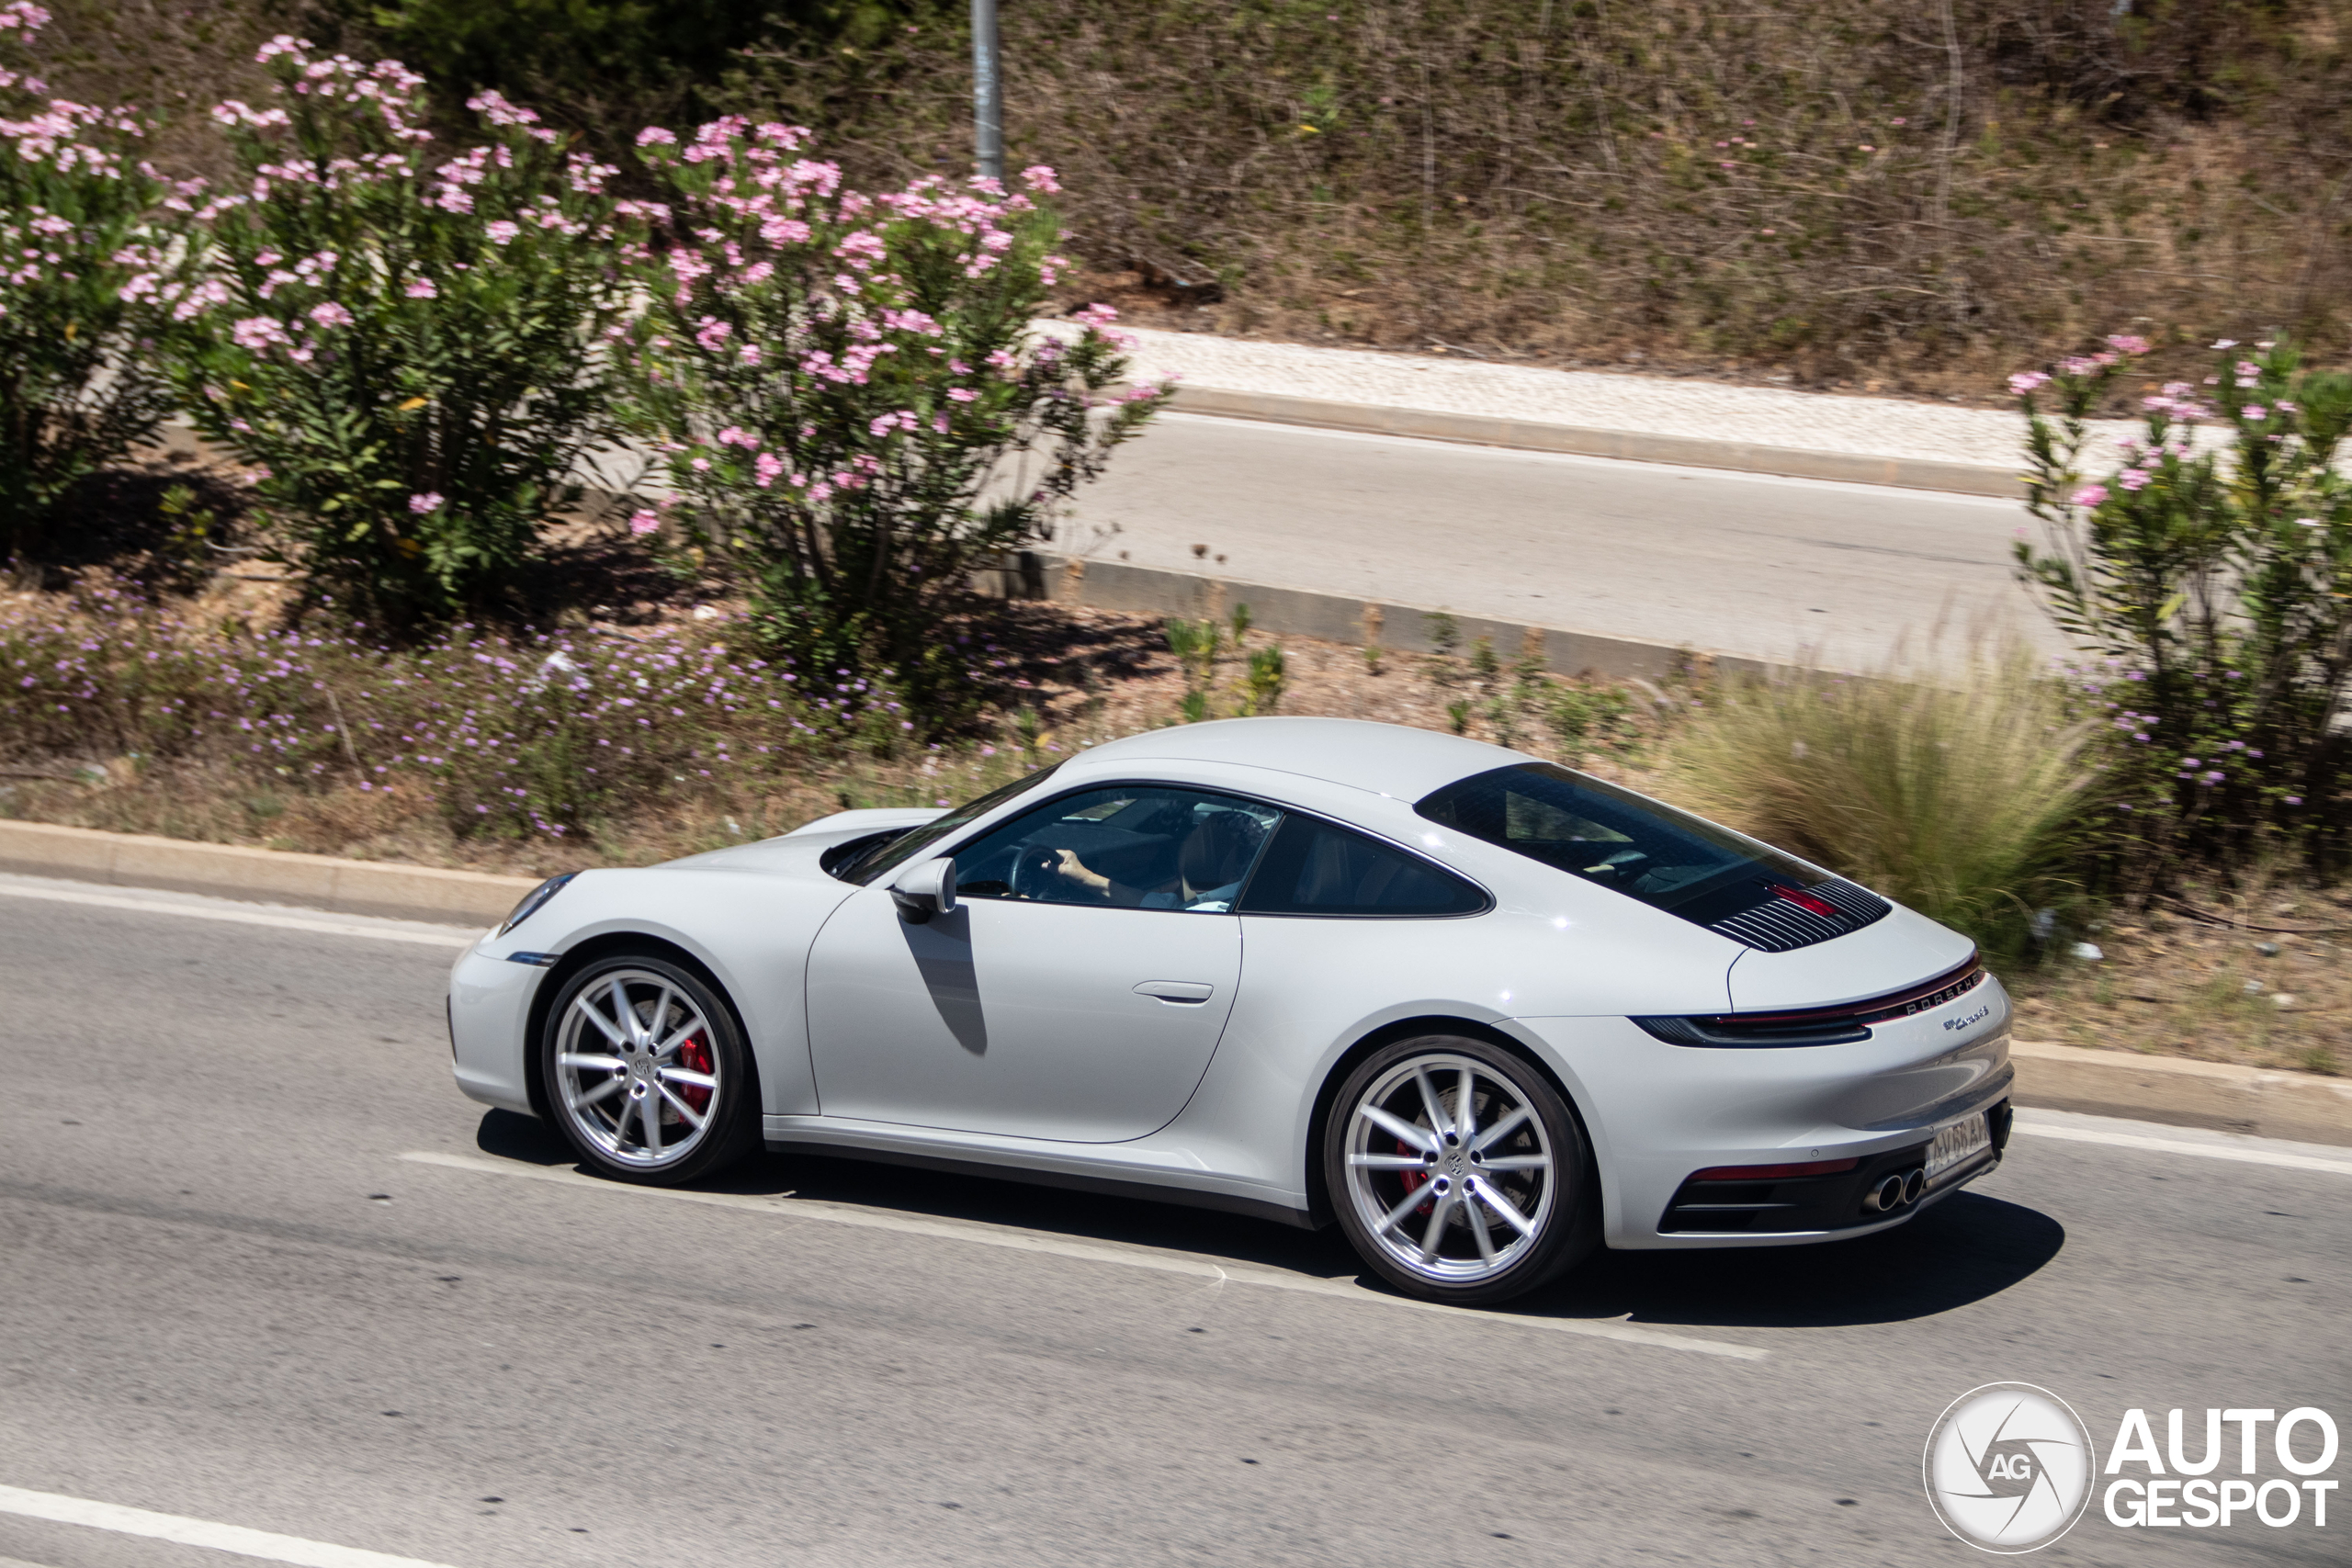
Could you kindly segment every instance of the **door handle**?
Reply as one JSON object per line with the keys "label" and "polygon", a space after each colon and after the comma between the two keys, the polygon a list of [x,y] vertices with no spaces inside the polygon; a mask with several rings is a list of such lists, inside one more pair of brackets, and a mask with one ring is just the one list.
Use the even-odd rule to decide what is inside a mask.
{"label": "door handle", "polygon": [[1153,997],[1167,1004],[1182,1005],[1196,1005],[1205,1002],[1214,993],[1214,986],[1202,983],[1168,981],[1145,981],[1133,987],[1136,994]]}

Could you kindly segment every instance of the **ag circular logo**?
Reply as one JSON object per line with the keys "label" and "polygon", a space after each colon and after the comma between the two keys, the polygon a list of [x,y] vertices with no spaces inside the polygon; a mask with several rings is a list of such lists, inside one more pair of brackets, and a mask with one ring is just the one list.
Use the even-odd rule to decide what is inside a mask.
{"label": "ag circular logo", "polygon": [[1923,1463],[1927,1495],[1939,1520],[1962,1541],[1992,1553],[2015,1554],[2037,1551],[2060,1538],[2080,1518],[2089,1502],[2095,1461],[2087,1429],[2068,1404],[2041,1388],[2026,1383],[1998,1382],[1970,1391],[1947,1408],[1929,1433]]}

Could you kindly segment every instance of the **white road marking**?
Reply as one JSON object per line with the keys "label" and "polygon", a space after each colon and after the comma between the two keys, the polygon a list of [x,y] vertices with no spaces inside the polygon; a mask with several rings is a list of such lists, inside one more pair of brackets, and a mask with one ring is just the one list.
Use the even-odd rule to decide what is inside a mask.
{"label": "white road marking", "polygon": [[2274,1149],[2258,1146],[2265,1140],[2200,1142],[2035,1120],[2030,1111],[2021,1111],[2013,1127],[2014,1134],[2177,1155],[2352,1176],[2352,1159],[2335,1159],[2294,1151],[2292,1147]]}
{"label": "white road marking", "polygon": [[0,1485],[0,1512],[187,1545],[308,1568],[447,1568],[420,1560],[133,1507]]}
{"label": "white road marking", "polygon": [[0,896],[268,927],[333,935],[352,936],[456,949],[471,944],[481,934],[479,931],[414,922],[308,911],[286,906],[246,905],[197,897],[148,896],[89,885],[0,875]]}
{"label": "white road marking", "polygon": [[415,1151],[398,1156],[402,1161],[458,1170],[537,1180],[616,1195],[640,1195],[870,1229],[929,1236],[1046,1255],[1320,1296],[1363,1303],[1405,1308],[1510,1325],[1742,1359],[1763,1359],[1770,1353],[1762,1348],[1668,1333],[1620,1321],[1536,1317],[1445,1306],[1369,1291],[1346,1280],[1303,1277],[1136,1249],[1081,1242],[977,1222],[912,1217],[831,1201],[645,1186],[601,1180],[572,1170],[536,1167],[476,1156]]}

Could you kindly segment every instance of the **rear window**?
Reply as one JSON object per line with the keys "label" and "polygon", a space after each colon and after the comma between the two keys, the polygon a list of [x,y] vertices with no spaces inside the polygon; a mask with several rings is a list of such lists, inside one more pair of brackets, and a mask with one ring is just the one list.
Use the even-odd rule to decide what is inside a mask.
{"label": "rear window", "polygon": [[1756,899],[1759,882],[1805,886],[1822,880],[1822,874],[1794,859],[1755,844],[1697,817],[1555,763],[1528,763],[1501,768],[1447,785],[1417,804],[1418,813],[1432,821],[1658,908],[1706,923]]}

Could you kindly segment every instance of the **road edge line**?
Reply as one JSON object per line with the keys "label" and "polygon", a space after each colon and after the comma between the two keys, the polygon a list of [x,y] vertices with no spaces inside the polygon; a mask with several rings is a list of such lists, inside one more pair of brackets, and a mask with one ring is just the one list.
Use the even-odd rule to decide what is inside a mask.
{"label": "road edge line", "polygon": [[0,1513],[155,1540],[308,1568],[448,1568],[446,1564],[115,1504],[0,1485]]}

